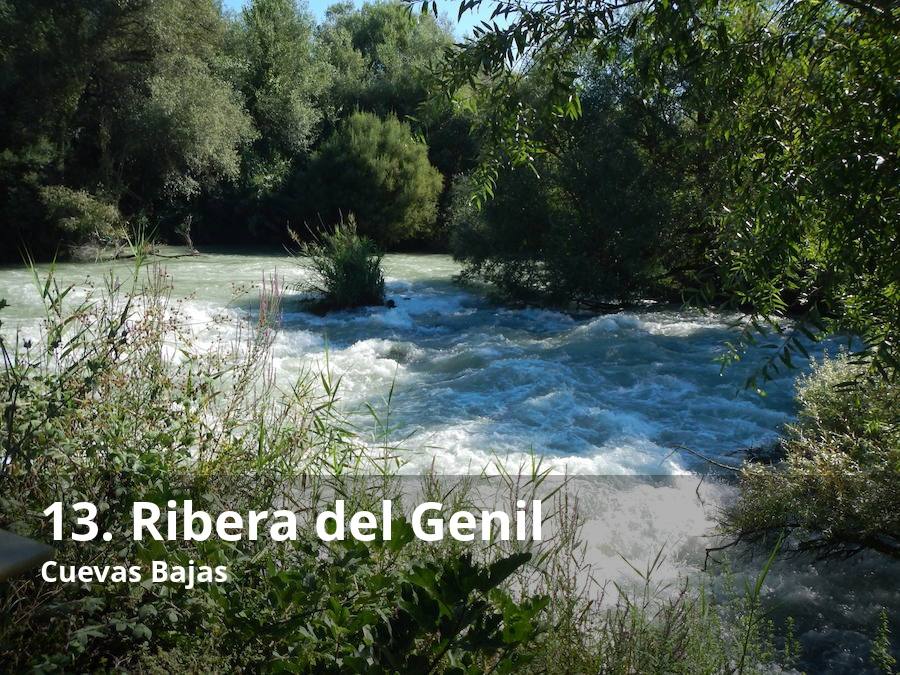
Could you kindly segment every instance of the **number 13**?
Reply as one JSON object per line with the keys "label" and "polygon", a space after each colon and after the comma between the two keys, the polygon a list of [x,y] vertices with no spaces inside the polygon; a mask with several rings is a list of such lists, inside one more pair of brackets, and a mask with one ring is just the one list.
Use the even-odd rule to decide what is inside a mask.
{"label": "number 13", "polygon": [[[97,507],[92,502],[77,502],[71,506],[74,511],[83,511],[85,515],[76,518],[76,525],[86,528],[86,532],[80,533],[73,529],[71,537],[74,541],[92,541],[98,533],[98,527],[94,521],[97,514]],[[53,517],[53,541],[59,541],[63,539],[63,503],[59,501],[54,503],[42,512],[45,515]]]}

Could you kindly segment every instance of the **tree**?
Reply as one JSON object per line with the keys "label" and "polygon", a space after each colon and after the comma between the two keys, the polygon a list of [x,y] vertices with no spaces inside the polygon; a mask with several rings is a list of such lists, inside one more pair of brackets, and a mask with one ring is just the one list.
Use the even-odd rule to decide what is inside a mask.
{"label": "tree", "polygon": [[[449,88],[465,83],[480,88],[493,106],[488,124],[497,134],[478,176],[482,196],[492,193],[503,161],[537,165],[545,144],[532,131],[543,123],[564,130],[566,120],[581,116],[580,75],[570,67],[577,50],[590,50],[605,64],[626,53],[645,101],[665,101],[690,130],[684,156],[695,156],[700,193],[710,200],[708,273],[698,269],[697,282],[710,281],[750,318],[732,352],[737,359],[746,344],[777,333],[772,355],[746,383],[753,388],[809,353],[804,343],[841,330],[862,336],[862,347],[841,367],[824,366],[800,388],[800,421],[786,431],[783,461],[773,467],[747,462],[742,469],[742,495],[728,515],[727,529],[744,540],[787,527],[801,536],[802,547],[830,554],[867,548],[898,555],[896,384],[900,371],[900,264],[897,217],[900,207],[900,117],[898,17],[895,6],[879,1],[806,0],[675,3],[664,0],[577,3],[566,0],[497,6],[510,19],[506,27],[486,26],[449,61],[445,79]],[[550,70],[549,95],[527,108],[508,95],[525,71],[538,66]],[[465,1],[464,11],[482,3]]]}
{"label": "tree", "polygon": [[392,112],[402,119],[408,116],[417,116],[420,105],[427,99],[431,68],[452,43],[452,35],[448,26],[429,15],[412,14],[399,2],[365,3],[358,11],[349,3],[340,3],[330,7],[319,37],[324,57],[332,67],[330,96],[332,111],[339,120],[359,109],[384,116]]}
{"label": "tree", "polygon": [[315,57],[312,16],[292,0],[253,0],[241,13],[239,21],[232,28],[227,42],[232,82],[243,95],[259,136],[245,154],[245,183],[255,194],[265,194],[279,189],[298,160],[306,158],[316,139],[322,115],[317,100],[324,88],[324,71]]}
{"label": "tree", "polygon": [[[758,373],[764,381],[804,351],[803,337],[815,339],[835,330],[851,330],[865,337],[864,357],[884,374],[900,372],[900,258],[897,254],[897,219],[900,178],[897,74],[900,61],[897,12],[882,0],[840,1],[785,0],[771,5],[747,0],[674,3],[663,0],[596,0],[497,4],[495,12],[507,21],[481,26],[459,52],[450,52],[443,77],[448,92],[474,85],[491,104],[486,124],[494,141],[484,149],[482,170],[475,174],[481,199],[490,194],[502,163],[531,164],[543,149],[533,130],[580,116],[580,77],[572,62],[583,49],[608,63],[626,49],[648,100],[668,100],[695,129],[699,142],[717,151],[698,176],[710,201],[710,225],[717,235],[707,257],[712,280],[753,319],[743,342],[779,326],[786,315],[801,319],[796,332],[785,335],[775,356]],[[548,94],[534,106],[524,108],[509,94],[524,73],[537,66],[549,72]],[[461,12],[482,6],[482,0],[465,0]]]}
{"label": "tree", "polygon": [[134,112],[133,122],[136,134],[130,137],[132,145],[126,147],[131,159],[138,162],[140,172],[150,181],[162,182],[160,188],[171,199],[176,200],[195,197],[203,185],[213,184],[220,180],[236,180],[240,171],[240,146],[255,135],[251,120],[246,115],[236,94],[227,84],[214,76],[204,64],[188,57],[174,58],[147,82],[149,95]]}
{"label": "tree", "polygon": [[[597,63],[587,58],[578,64],[582,85],[579,119],[536,127],[535,138],[544,149],[530,167],[514,166],[499,170],[492,197],[480,210],[465,203],[472,194],[455,194],[450,237],[454,255],[467,263],[466,273],[489,280],[513,297],[609,309],[645,297],[670,297],[685,286],[681,272],[699,258],[689,233],[696,217],[693,170],[685,152],[670,152],[684,143],[685,132],[681,124],[642,99],[626,66],[622,61]],[[539,67],[520,80],[516,94],[522,107],[534,105],[548,94]]]}
{"label": "tree", "polygon": [[[180,206],[203,185],[237,176],[237,150],[253,133],[240,102],[215,68],[225,27],[217,4],[210,0],[201,2],[171,1],[42,3],[12,2],[0,18],[6,62],[0,82],[0,95],[5,115],[0,127],[3,151],[0,178],[3,182],[4,255],[16,256],[20,244],[40,246],[37,255],[50,255],[62,243],[79,244],[58,231],[59,217],[45,210],[59,201],[42,199],[42,186],[62,186],[52,194],[73,196],[68,207],[82,209],[79,219],[107,211],[98,205],[118,207],[126,218],[142,215],[164,216],[176,201]],[[76,232],[89,233],[99,228],[79,227]]]}
{"label": "tree", "polygon": [[[444,98],[434,96],[434,73],[453,41],[452,29],[447,21],[427,14],[411,13],[402,3],[392,0],[364,4],[358,9],[351,3],[343,2],[331,6],[319,31],[318,41],[321,58],[330,65],[330,85],[322,106],[328,121],[325,126],[334,130],[344,118],[356,111],[372,112],[383,117],[392,113],[409,123],[415,134],[423,136],[428,145],[430,162],[443,174],[446,186],[456,174],[470,169],[477,152],[471,130],[471,116]],[[445,213],[449,194],[445,190],[440,199],[438,223],[429,237],[433,242],[446,243]]]}
{"label": "tree", "polygon": [[434,224],[437,214],[437,201],[443,182],[441,175],[428,161],[427,146],[413,137],[409,125],[389,114],[384,120],[373,114],[360,112],[352,115],[336,133],[324,143],[312,161],[303,186],[311,208],[325,222],[338,221],[342,212],[355,214],[361,234],[372,238],[383,245],[394,244],[424,233]]}

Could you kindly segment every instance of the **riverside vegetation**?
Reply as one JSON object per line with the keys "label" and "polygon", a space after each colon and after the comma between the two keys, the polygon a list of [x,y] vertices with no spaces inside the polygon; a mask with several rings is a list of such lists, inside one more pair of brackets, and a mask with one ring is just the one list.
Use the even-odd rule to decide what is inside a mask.
{"label": "riverside vegetation", "polygon": [[313,281],[300,289],[315,293],[318,297],[313,307],[319,311],[350,308],[369,305],[380,305],[385,303],[385,284],[381,264],[383,256],[369,238],[358,236],[355,216],[351,213],[345,223],[342,219],[332,231],[319,235],[311,241],[303,241],[298,234],[291,232],[295,241],[301,245],[301,251],[305,259],[302,263],[313,272]]}
{"label": "riverside vegetation", "polygon": [[[186,591],[180,584],[49,584],[34,576],[5,582],[0,590],[2,662],[14,669],[181,671],[240,669],[313,672],[697,672],[751,672],[777,659],[790,663],[798,656],[788,628],[783,653],[773,649],[771,628],[760,608],[759,593],[766,572],[748,592],[719,605],[699,586],[661,586],[653,580],[660,556],[643,571],[644,587],[635,592],[617,589],[618,601],[602,604],[605,589],[584,568],[578,511],[559,490],[546,497],[560,524],[553,540],[463,548],[457,543],[425,545],[414,541],[408,523],[397,518],[392,541],[323,543],[312,533],[315,508],[337,492],[353,509],[371,508],[385,496],[401,501],[397,455],[386,438],[374,446],[362,442],[334,409],[337,387],[326,372],[319,378],[303,377],[285,391],[275,384],[269,364],[279,294],[268,289],[258,321],[242,325],[238,342],[223,339],[202,347],[170,293],[168,276],[156,266],[130,280],[109,279],[79,300],[51,276],[38,281],[47,312],[41,341],[29,344],[2,342],[4,404],[1,526],[45,541],[51,523],[39,513],[51,501],[83,499],[97,503],[99,527],[113,534],[112,541],[91,543],[93,561],[143,565],[154,559],[228,565],[231,581]],[[208,511],[264,509],[276,504],[296,510],[308,534],[295,542],[132,541],[127,533],[131,501],[185,499]],[[454,511],[470,502],[466,487],[425,476],[421,487]],[[539,495],[544,474],[538,465],[519,480],[499,484],[512,500]],[[83,562],[83,546],[66,540],[56,545],[59,564]]]}
{"label": "riverside vegetation", "polygon": [[[834,333],[860,336],[853,353],[821,364],[800,384],[798,421],[788,429],[772,463],[748,461],[741,470],[741,498],[722,522],[727,535],[831,555],[873,549],[896,558],[899,539],[897,404],[900,332],[898,229],[898,9],[882,0],[753,2],[538,2],[496,6],[503,22],[485,24],[457,45],[445,20],[392,3],[333,6],[319,25],[292,0],[253,0],[232,16],[210,0],[11,2],[0,13],[0,257],[92,255],[145,234],[190,243],[285,243],[291,230],[301,234],[327,308],[382,301],[379,249],[449,247],[466,266],[464,277],[490,282],[505,300],[612,311],[650,299],[729,307],[745,315],[723,365],[741,359],[747,344],[766,343],[772,354],[745,383],[762,394],[770,378],[807,360],[810,345]],[[409,545],[396,552],[373,546],[284,551],[213,548],[171,552],[211,560],[233,556],[241,584],[191,597],[166,588],[48,589],[28,580],[4,587],[4,644],[15,645],[12,664],[39,658],[35,626],[48,624],[59,648],[45,663],[77,668],[149,667],[154,658],[190,669],[217,658],[221,666],[317,669],[494,668],[632,671],[749,669],[772,658],[753,597],[737,614],[712,607],[700,589],[669,599],[628,599],[607,613],[587,611],[591,600],[573,586],[544,588],[547,605],[515,583],[527,571],[564,586],[563,556],[465,559]],[[3,523],[42,538],[34,512],[65,493],[91,495],[113,508],[136,495],[191,493],[237,508],[284,497],[289,480],[305,466],[323,482],[363,463],[362,448],[309,381],[279,393],[264,368],[278,311],[278,294],[265,297],[262,325],[247,330],[241,350],[198,348],[165,291],[164,276],[152,275],[143,290],[113,281],[83,304],[64,311],[67,289],[41,284],[49,314],[44,343],[3,345]],[[425,554],[434,579],[468,577],[468,591],[448,601],[413,570]],[[893,669],[889,623],[884,619],[872,656],[879,669]],[[441,607],[432,622],[417,615],[410,595]],[[484,10],[488,2],[465,0],[460,12]],[[306,576],[284,578],[287,560]],[[161,555],[159,551],[123,550],[122,556]],[[358,223],[330,228],[351,211]],[[172,334],[186,353],[173,358]],[[385,635],[408,636],[402,649]]]}
{"label": "riverside vegetation", "polygon": [[[501,22],[479,26],[469,41],[448,53],[439,73],[446,94],[491,114],[476,118],[473,131],[483,142],[479,167],[469,176],[476,203],[461,201],[452,230],[455,253],[468,263],[468,274],[491,281],[512,296],[613,310],[637,299],[678,297],[735,309],[744,315],[722,365],[740,361],[748,345],[763,344],[772,351],[745,383],[763,395],[767,381],[809,357],[809,346],[835,333],[862,337],[849,355],[816,368],[799,389],[799,422],[786,430],[778,464],[749,463],[741,469],[742,497],[726,516],[725,529],[740,539],[758,539],[786,529],[798,536],[797,546],[824,556],[873,549],[896,558],[900,549],[900,442],[897,397],[900,378],[900,261],[898,242],[900,132],[897,89],[900,51],[898,7],[878,0],[809,2],[579,2],[497,4]],[[480,10],[489,4],[476,0],[460,3],[460,13]]]}
{"label": "riverside vegetation", "polygon": [[95,255],[99,246],[113,246],[139,231],[175,241],[280,245],[286,242],[288,226],[305,233],[302,223],[335,222],[340,212],[356,212],[361,233],[392,245],[439,240],[437,217],[444,182],[473,163],[465,116],[446,104],[426,104],[430,64],[453,40],[447,25],[428,16],[412,16],[399,4],[334,5],[319,26],[305,7],[290,0],[255,0],[237,14],[227,14],[215,0],[141,0],[132,3],[84,1],[68,3],[6,2],[0,18],[0,100],[4,112],[0,126],[0,259],[18,263],[25,248],[38,259],[56,255]]}

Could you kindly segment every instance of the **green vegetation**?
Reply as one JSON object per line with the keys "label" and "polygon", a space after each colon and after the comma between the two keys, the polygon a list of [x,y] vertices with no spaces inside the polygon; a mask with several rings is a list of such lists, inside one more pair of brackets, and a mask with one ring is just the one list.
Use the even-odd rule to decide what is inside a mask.
{"label": "green vegetation", "polygon": [[[607,309],[648,297],[728,303],[754,318],[732,352],[778,329],[785,316],[798,319],[773,358],[748,385],[758,386],[807,350],[803,343],[840,329],[862,335],[873,367],[897,371],[898,269],[896,243],[897,177],[896,15],[881,2],[705,2],[683,5],[647,0],[622,9],[604,2],[519,3],[504,10],[508,23],[480,26],[471,39],[455,47],[446,23],[397,3],[332,6],[321,26],[294,0],[254,0],[236,15],[224,14],[213,1],[109,2],[52,5],[14,2],[0,16],[4,64],[0,95],[5,113],[0,129],[0,251],[14,261],[25,247],[38,259],[89,243],[104,244],[136,231],[199,242],[285,242],[289,226],[303,233],[348,211],[357,214],[360,231],[381,246],[450,244],[471,275],[485,278],[516,298]],[[461,2],[463,13],[483,2]],[[473,192],[477,210],[462,195]]]}
{"label": "green vegetation", "polygon": [[870,661],[884,673],[889,674],[894,672],[894,667],[897,662],[891,652],[891,642],[890,638],[891,634],[888,621],[888,615],[886,610],[881,611],[879,625],[879,630],[875,640],[874,640],[870,656]]}
{"label": "green vegetation", "polygon": [[[254,133],[240,99],[218,72],[217,56],[225,24],[213,1],[120,3],[111,1],[46,4],[22,2],[6,3],[0,19],[3,66],[0,93],[4,114],[0,123],[0,250],[5,260],[19,260],[25,247],[35,256],[48,256],[95,238],[103,244],[112,209],[118,209],[127,220],[140,215],[156,220],[192,204],[199,193],[215,182],[236,177],[240,169],[238,150]],[[61,190],[68,190],[80,212],[78,228],[58,215]],[[46,188],[56,189],[56,199],[46,200]],[[110,207],[97,210],[99,202]]]}
{"label": "green vegetation", "polygon": [[[331,221],[339,209],[357,212],[362,229],[384,246],[414,236],[421,245],[431,238],[443,181],[426,159],[430,151],[447,178],[464,165],[473,148],[447,132],[461,126],[450,105],[427,103],[430,65],[452,41],[448,27],[427,16],[411,16],[399,3],[383,2],[354,9],[345,3],[332,6],[322,26],[295,0],[253,0],[238,15],[225,14],[214,0],[115,1],[56,3],[9,2],[0,13],[0,99],[4,112],[0,129],[0,253],[3,262],[21,262],[24,249],[37,260],[66,255],[84,245],[109,246],[141,231],[174,242],[282,244],[288,241],[287,227]],[[330,187],[331,171],[346,168],[361,141],[367,146],[352,181]],[[63,195],[79,213],[59,213]],[[358,117],[355,113],[373,113],[383,122]]]}
{"label": "green vegetation", "polygon": [[[301,264],[313,274],[313,280],[302,289],[312,291],[323,297],[316,305],[323,311],[384,304],[385,285],[381,262],[383,256],[369,238],[358,235],[355,217],[350,213],[346,222],[342,219],[332,232],[320,235],[311,242],[302,243],[302,253],[306,258]],[[297,242],[303,241],[295,235]]]}
{"label": "green vegetation", "polygon": [[[48,230],[53,233],[50,239],[39,244],[43,247],[61,246],[64,251],[75,252],[79,244],[90,242],[100,245],[112,245],[122,238],[123,232],[121,215],[115,206],[84,191],[76,191],[63,186],[46,186],[39,189],[39,199],[49,224]],[[47,236],[48,232],[44,230],[42,236]]]}
{"label": "green vegetation", "polygon": [[900,558],[900,496],[897,491],[897,478],[900,473],[900,427],[897,415],[900,408],[900,388],[896,382],[865,378],[864,368],[845,357],[833,360],[827,359],[801,380],[798,387],[798,421],[788,426],[782,443],[783,461],[774,466],[747,463],[741,472],[741,497],[726,515],[725,530],[747,539],[757,539],[786,530],[796,532],[798,548],[825,553],[852,553],[864,548],[873,549]]}
{"label": "green vegetation", "polygon": [[[900,190],[900,13],[886,0],[530,1],[496,5],[495,19],[456,46],[446,22],[404,5],[437,7],[422,0],[333,5],[321,25],[295,0],[251,0],[238,14],[225,13],[217,0],[0,1],[0,262],[94,254],[149,233],[162,242],[282,244],[296,231],[324,309],[384,303],[382,249],[401,246],[449,246],[469,276],[489,281],[509,299],[607,311],[652,298],[734,308],[747,319],[724,361],[740,360],[747,345],[767,341],[772,354],[746,382],[752,390],[809,356],[808,345],[838,332],[861,337],[858,353],[821,363],[799,384],[799,420],[786,429],[778,464],[744,464],[740,498],[726,515],[725,530],[741,539],[766,540],[790,530],[789,545],[830,556],[871,549],[897,558],[900,545],[898,379],[900,375]],[[700,589],[654,589],[647,569],[643,596],[622,591],[603,611],[570,570],[578,526],[549,551],[428,549],[408,541],[325,545],[308,536],[293,546],[182,542],[167,547],[125,541],[122,516],[133,499],[194,499],[198,504],[244,510],[291,502],[295,480],[312,481],[311,495],[339,491],[364,505],[372,493],[344,485],[346,474],[376,465],[386,484],[398,469],[389,449],[373,459],[334,409],[336,385],[324,374],[279,391],[267,369],[279,297],[267,297],[245,343],[203,352],[171,303],[163,275],[150,274],[143,289],[116,282],[67,309],[70,289],[41,284],[47,318],[40,344],[0,343],[2,395],[0,525],[46,541],[42,507],[62,497],[94,500],[113,542],[95,544],[97,560],[229,562],[235,582],[190,593],[172,585],[51,585],[25,578],[0,589],[2,657],[14,669],[256,669],[337,672],[449,671],[745,672],[776,659],[759,609],[760,582],[733,607],[715,606]],[[886,618],[873,648],[872,661],[886,672],[895,666]],[[62,544],[59,561],[77,561],[75,546]],[[461,13],[479,8],[486,0],[462,0]],[[797,652],[788,647],[779,660],[790,666]],[[306,515],[320,502],[293,505]]]}
{"label": "green vegetation", "polygon": [[325,65],[316,59],[313,20],[291,0],[260,0],[247,5],[238,18],[229,23],[223,47],[228,79],[241,95],[257,133],[253,143],[244,148],[238,194],[234,195],[252,204],[253,200],[278,192],[284,185],[297,161],[307,157],[318,135],[323,113],[318,103],[327,86]]}
{"label": "green vegetation", "polygon": [[[895,555],[898,543],[896,378],[900,375],[900,257],[896,256],[900,173],[897,80],[899,60],[896,9],[882,2],[671,2],[585,3],[518,3],[507,8],[503,25],[482,25],[460,49],[448,52],[440,74],[446,90],[475,112],[475,131],[483,141],[479,166],[469,177],[475,205],[457,200],[452,218],[454,253],[467,264],[467,274],[490,280],[513,297],[612,309],[631,299],[683,297],[707,306],[713,303],[741,310],[747,320],[723,361],[739,361],[748,345],[766,342],[772,353],[747,379],[747,387],[764,393],[765,382],[809,356],[809,344],[841,331],[862,337],[854,368],[827,365],[801,391],[801,422],[787,431],[784,465],[777,468],[745,466],[743,499],[732,514],[736,533],[745,538],[786,527],[817,535],[803,544],[829,552],[867,547]],[[856,388],[838,388],[836,377],[854,381]],[[476,0],[460,3],[463,12],[483,6]]]}
{"label": "green vegetation", "polygon": [[[69,306],[65,300],[70,289],[58,287],[51,276],[41,288],[47,311],[46,339],[31,345],[0,344],[2,349],[3,459],[0,526],[46,541],[51,535],[39,504],[84,499],[99,505],[97,524],[114,535],[111,542],[94,541],[90,558],[100,564],[148,565],[150,560],[229,566],[231,582],[188,590],[176,583],[126,583],[44,584],[37,575],[4,585],[0,591],[0,653],[8,669],[94,670],[139,668],[309,670],[322,672],[423,671],[442,663],[508,665],[525,657],[518,648],[536,637],[535,618],[547,601],[523,596],[516,600],[497,588],[531,557],[525,552],[480,563],[465,555],[441,555],[438,550],[412,552],[412,532],[402,518],[393,523],[397,535],[390,542],[323,544],[313,533],[309,509],[327,492],[340,494],[358,508],[382,497],[362,487],[349,494],[345,482],[367,458],[333,411],[335,387],[316,395],[311,378],[283,395],[266,374],[273,332],[264,322],[248,332],[245,343],[217,351],[198,351],[188,324],[179,319],[160,270],[150,270],[142,293],[110,278],[101,291]],[[164,508],[168,499],[193,499],[197,509],[247,511],[282,504],[298,513],[304,534],[297,542],[249,541],[132,541],[129,520],[132,501],[149,499]],[[58,543],[56,557],[60,565],[85,563],[79,542]],[[174,339],[181,347],[179,356],[162,348]]]}
{"label": "green vegetation", "polygon": [[391,113],[384,121],[372,113],[354,113],[329,140],[324,143],[311,162],[308,173],[308,186],[313,194],[320,195],[315,202],[320,217],[330,221],[344,209],[354,213],[359,221],[361,233],[386,244],[392,244],[428,233],[437,216],[437,202],[442,186],[441,174],[429,163],[426,145],[414,139],[409,126],[401,122]]}
{"label": "green vegetation", "polygon": [[[536,155],[532,168],[514,165],[500,170],[492,190],[495,196],[480,209],[470,202],[475,177],[458,180],[449,222],[452,252],[466,263],[466,275],[489,280],[511,297],[561,305],[575,304],[604,309],[651,297],[665,297],[684,288],[687,270],[698,261],[696,236],[686,233],[689,221],[698,217],[691,203],[690,174],[672,161],[670,146],[679,129],[658,111],[633,105],[635,83],[624,80],[622,71],[612,75],[595,64],[585,63],[580,117],[561,128],[539,130],[541,142],[553,143],[553,151]],[[546,85],[525,82],[515,91],[525,103],[547,96]]]}
{"label": "green vegetation", "polygon": [[[896,10],[881,2],[780,2],[770,5],[753,1],[681,3],[647,1],[617,11],[615,3],[563,1],[557,4],[520,2],[508,8],[506,24],[481,27],[462,49],[449,52],[441,73],[446,89],[475,110],[483,164],[472,176],[479,202],[510,188],[503,175],[509,165],[534,167],[546,187],[541,191],[577,205],[581,194],[545,166],[561,158],[573,170],[577,161],[567,146],[572,133],[606,108],[614,114],[602,116],[653,171],[639,179],[654,214],[647,220],[644,199],[624,199],[619,210],[603,214],[592,227],[615,233],[617,224],[651,222],[655,227],[638,229],[651,239],[648,248],[673,252],[656,271],[653,257],[638,252],[651,277],[672,276],[676,288],[703,302],[719,299],[747,312],[754,320],[734,351],[770,332],[788,315],[799,320],[798,327],[782,341],[778,354],[750,385],[757,385],[806,350],[802,341],[845,329],[865,337],[870,364],[886,371],[900,371],[900,306],[896,227],[898,200],[897,68],[899,63]],[[457,252],[475,268],[493,270],[522,243],[526,279],[536,259],[544,277],[560,266],[552,257],[570,241],[582,242],[583,219],[568,217],[551,246],[529,237],[526,244],[499,219],[492,224],[506,244],[486,264],[477,247]],[[589,262],[599,270],[616,269],[605,258],[618,247],[615,236],[585,248]],[[628,165],[619,142],[604,140],[598,148],[597,165]],[[624,185],[614,172],[596,183],[597,198],[613,205]],[[613,81],[607,103],[598,106],[593,71]],[[619,293],[600,276],[596,293]],[[463,12],[486,4],[476,0],[460,4]],[[622,255],[635,255],[626,235]]]}
{"label": "green vegetation", "polygon": [[[409,116],[421,117],[421,107],[428,97],[429,71],[435,60],[452,42],[449,26],[428,15],[411,14],[401,4],[385,2],[366,4],[356,11],[350,2],[338,2],[328,9],[325,23],[320,30],[321,47],[326,54],[331,84],[328,106],[341,118],[357,110],[368,111],[384,117],[392,113],[403,119]],[[430,121],[428,115],[420,121]]]}

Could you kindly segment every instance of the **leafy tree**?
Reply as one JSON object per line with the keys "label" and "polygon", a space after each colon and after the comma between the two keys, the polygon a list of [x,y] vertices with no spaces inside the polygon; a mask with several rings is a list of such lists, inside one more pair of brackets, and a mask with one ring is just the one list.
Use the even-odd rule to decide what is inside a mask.
{"label": "leafy tree", "polygon": [[259,136],[246,154],[246,180],[257,193],[264,193],[280,187],[297,159],[306,156],[317,137],[317,128],[322,116],[316,100],[324,88],[323,72],[315,56],[313,37],[313,20],[307,11],[291,0],[255,0],[242,10],[239,20],[229,33],[228,46],[232,79],[243,94]]}
{"label": "leafy tree", "polygon": [[[695,215],[690,168],[669,158],[671,146],[681,143],[684,135],[679,125],[640,100],[620,63],[614,70],[588,62],[580,64],[583,85],[580,117],[564,124],[538,128],[536,137],[547,150],[536,157],[531,167],[512,167],[500,171],[493,189],[494,197],[480,210],[466,203],[471,195],[456,193],[450,232],[455,256],[467,262],[466,273],[486,278],[514,297],[538,299],[560,304],[576,303],[595,308],[609,308],[642,297],[668,295],[682,287],[685,257],[696,259],[687,234]],[[547,95],[538,71],[533,71],[519,86],[520,98],[526,105]]]}
{"label": "leafy tree", "polygon": [[[0,20],[5,56],[0,92],[5,114],[0,129],[3,186],[4,255],[15,256],[20,243],[47,242],[43,255],[55,249],[55,220],[44,213],[39,191],[42,185],[60,185],[98,195],[121,210],[126,217],[157,211],[196,193],[199,185],[237,175],[236,149],[251,135],[249,122],[228,84],[217,75],[214,66],[221,47],[223,24],[218,6],[211,0],[196,3],[179,0],[133,2],[9,3]],[[47,234],[36,237],[26,233],[36,225]]]}
{"label": "leafy tree", "polygon": [[75,247],[84,242],[92,242],[110,244],[122,236],[122,218],[117,208],[102,199],[83,191],[76,191],[64,186],[45,186],[40,189],[40,200],[50,227],[54,235],[54,239],[43,241],[36,236],[31,241],[43,250],[53,250],[54,246]]}
{"label": "leafy tree", "polygon": [[426,232],[435,222],[437,215],[437,202],[443,183],[440,173],[428,162],[427,145],[413,138],[409,125],[390,115],[383,119],[373,114],[360,112],[352,115],[336,133],[324,143],[313,159],[303,187],[311,206],[322,220],[336,220],[341,212],[351,212],[356,215],[361,233],[384,245],[394,244]]}
{"label": "leafy tree", "polygon": [[[323,106],[332,127],[356,111],[372,112],[383,117],[392,113],[410,124],[414,132],[424,138],[428,144],[430,161],[443,175],[448,186],[452,176],[471,169],[477,153],[476,140],[471,133],[471,115],[443,97],[435,96],[434,72],[453,42],[450,24],[428,14],[412,13],[399,1],[366,3],[357,9],[347,2],[332,5],[319,32],[319,48],[322,58],[330,67],[330,85]],[[443,214],[446,210],[449,195],[442,192],[438,226],[429,238],[445,240]]]}
{"label": "leafy tree", "polygon": [[162,183],[160,189],[173,199],[182,199],[195,196],[201,187],[225,179],[232,180],[238,177],[240,170],[239,144],[253,137],[254,133],[251,121],[244,112],[234,91],[225,83],[213,75],[205,65],[189,58],[175,59],[148,81],[149,96],[135,113],[133,124],[138,134],[132,137],[131,159],[138,161],[141,174]]}
{"label": "leafy tree", "polygon": [[[496,142],[486,147],[476,180],[481,196],[489,195],[503,161],[528,165],[540,154],[541,144],[532,131],[542,125],[557,125],[580,114],[579,74],[571,62],[585,48],[607,63],[625,48],[649,100],[667,99],[695,126],[698,140],[717,151],[699,175],[709,198],[717,241],[708,258],[709,266],[734,303],[756,317],[744,340],[787,315],[800,316],[800,332],[786,336],[776,358],[761,369],[765,380],[795,352],[803,354],[802,335],[816,338],[837,328],[855,331],[866,337],[866,358],[883,372],[900,372],[900,304],[896,227],[898,208],[898,125],[896,12],[879,0],[857,2],[788,0],[770,5],[748,0],[696,3],[594,1],[586,3],[567,1],[496,4],[506,22],[483,25],[459,52],[451,53],[443,77],[450,92],[465,84],[478,87],[492,105],[488,125]],[[527,108],[508,94],[534,63],[550,72],[547,97]],[[460,2],[461,12],[482,6],[482,0]]]}
{"label": "leafy tree", "polygon": [[308,161],[312,149],[321,139],[328,71],[317,50],[313,18],[304,5],[292,0],[255,0],[228,21],[220,70],[242,96],[256,131],[253,141],[242,148],[240,178],[235,182],[218,184],[204,196],[200,239],[210,241],[283,241],[296,200],[288,188],[292,176]]}
{"label": "leafy tree", "polygon": [[400,2],[367,3],[355,11],[352,4],[346,2],[330,6],[319,37],[324,57],[332,67],[331,105],[335,116],[340,119],[357,110],[373,112],[383,116],[393,113],[402,118],[417,115],[420,104],[427,99],[431,68],[453,42],[449,26],[428,15],[410,13]]}
{"label": "leafy tree", "polygon": [[[624,54],[642,100],[671,111],[683,132],[676,154],[690,161],[697,192],[710,206],[700,223],[711,235],[702,264],[691,271],[703,302],[721,294],[750,317],[730,356],[738,359],[746,345],[777,332],[772,355],[746,383],[754,387],[808,354],[805,342],[841,330],[863,336],[862,346],[845,368],[826,368],[801,391],[801,422],[787,431],[784,461],[776,468],[747,464],[742,471],[743,496],[731,514],[733,531],[746,538],[787,526],[802,536],[802,546],[830,553],[870,548],[897,555],[897,531],[896,382],[900,369],[900,264],[897,245],[899,118],[897,8],[880,1],[803,0],[673,3],[666,0],[569,2],[497,4],[507,23],[482,26],[460,52],[450,54],[444,78],[450,92],[465,84],[490,104],[483,124],[495,142],[487,146],[475,182],[479,202],[502,187],[503,163],[538,167],[554,147],[537,131],[547,127],[565,133],[568,121],[582,116],[583,77],[572,65],[583,50],[611,69]],[[514,96],[523,75],[538,68],[548,72],[547,95],[526,104]],[[461,12],[481,6],[480,0],[465,0]],[[874,368],[882,379],[868,378]]]}
{"label": "leafy tree", "polygon": [[[247,239],[282,240],[291,221],[316,209],[307,190],[298,190],[313,151],[357,108],[410,118],[417,134],[436,138],[435,163],[449,175],[465,166],[472,149],[456,142],[469,123],[446,105],[425,106],[432,63],[451,42],[449,29],[429,16],[412,16],[397,3],[333,8],[325,25],[317,31],[307,10],[293,0],[255,0],[237,15],[225,18],[217,1],[157,0],[33,3],[12,0],[4,4],[0,24],[3,66],[0,70],[0,99],[5,114],[0,122],[0,176],[3,256],[16,259],[23,244],[41,257],[103,235],[110,242],[103,218],[90,226],[85,219],[103,209],[83,209],[78,219],[86,226],[61,230],[59,213],[51,213],[43,188],[57,186],[119,211],[118,237],[124,226],[144,222],[164,237],[195,230],[199,240]],[[414,218],[417,228],[434,221],[428,215]],[[89,204],[79,196],[69,206]],[[431,211],[430,198],[424,199],[423,210]]]}

